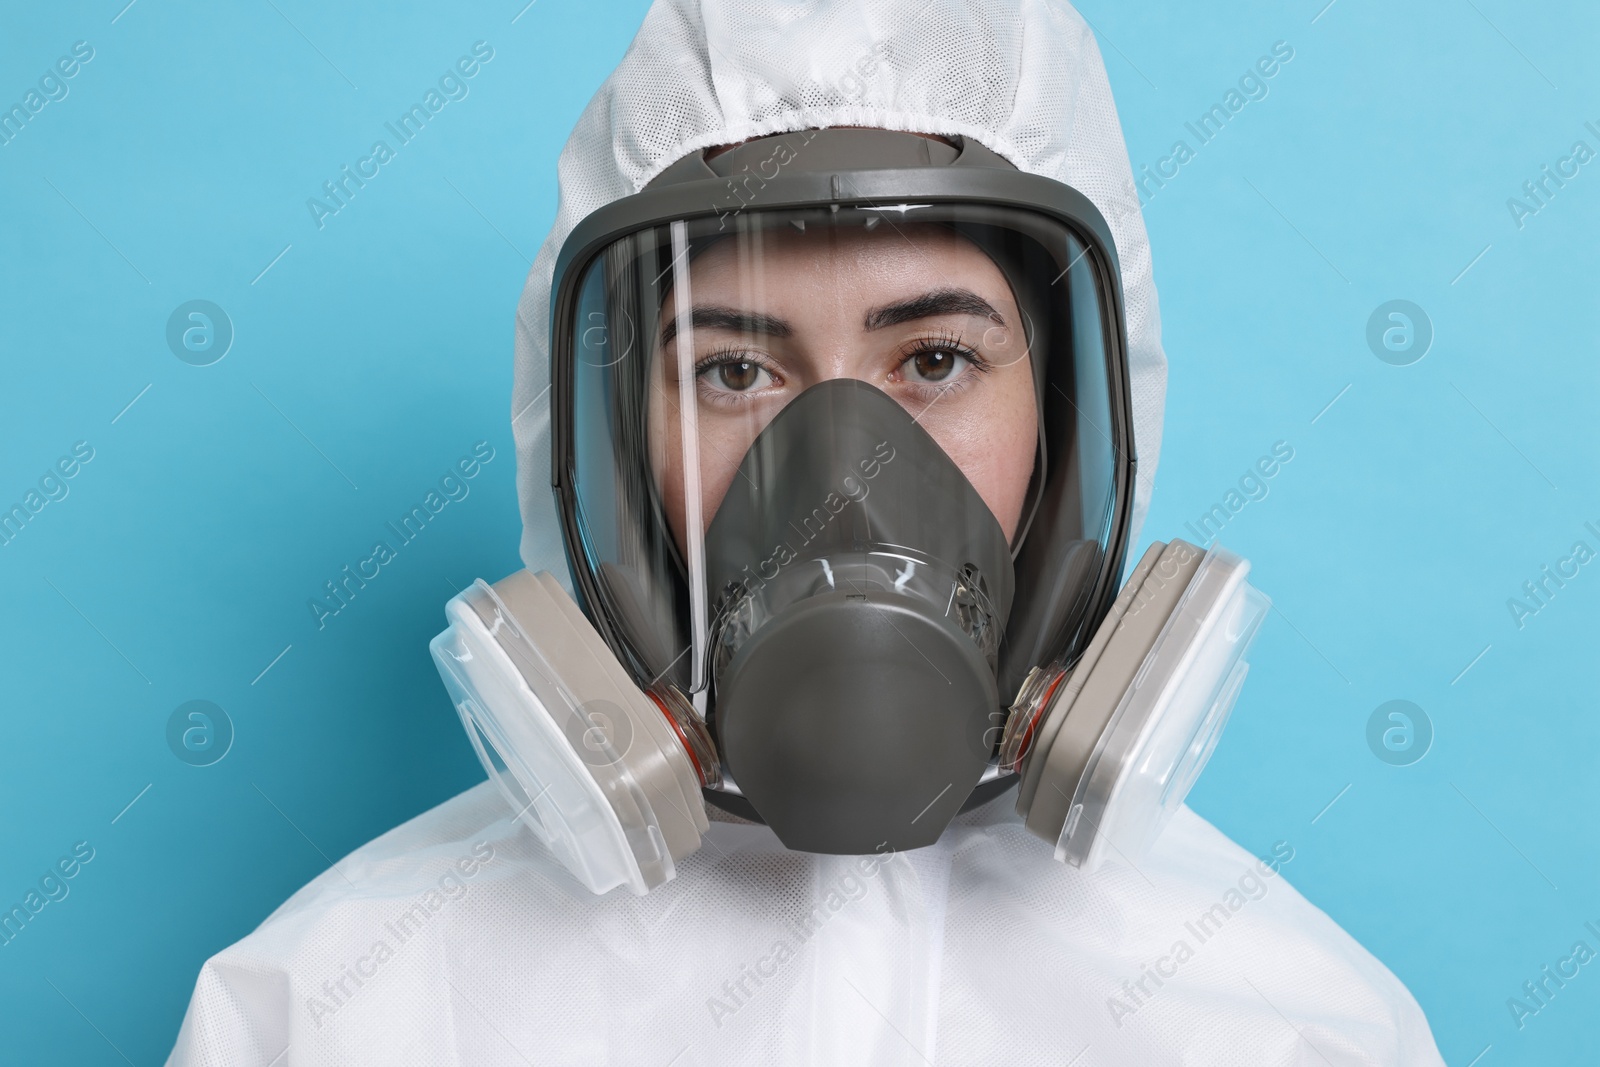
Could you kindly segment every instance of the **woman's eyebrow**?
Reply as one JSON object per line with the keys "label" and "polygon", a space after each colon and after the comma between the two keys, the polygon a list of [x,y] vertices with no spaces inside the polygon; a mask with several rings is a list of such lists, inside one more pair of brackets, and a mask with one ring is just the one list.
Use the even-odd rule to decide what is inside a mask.
{"label": "woman's eyebrow", "polygon": [[[714,305],[696,305],[690,310],[691,327],[698,329],[722,329],[747,334],[764,334],[775,337],[788,337],[793,335],[793,329],[788,321],[773,315]],[[678,321],[675,316],[665,320],[660,343],[665,347],[678,333]]]}
{"label": "woman's eyebrow", "polygon": [[864,329],[870,331],[884,328],[927,317],[951,314],[972,315],[990,319],[1001,325],[1006,325],[1003,316],[986,300],[970,290],[959,288],[941,288],[907,299],[869,310],[865,316]]}

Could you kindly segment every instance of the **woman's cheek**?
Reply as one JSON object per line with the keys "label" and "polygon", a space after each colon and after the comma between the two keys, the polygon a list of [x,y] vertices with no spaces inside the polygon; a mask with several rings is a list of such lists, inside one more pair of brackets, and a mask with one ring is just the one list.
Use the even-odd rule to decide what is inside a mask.
{"label": "woman's cheek", "polygon": [[[753,417],[711,419],[703,409],[700,415],[699,469],[702,531],[708,529],[735,478],[740,477],[739,468],[760,430],[759,421]],[[679,493],[680,501],[684,491],[680,484]]]}
{"label": "woman's cheek", "polygon": [[725,453],[718,450],[703,450],[701,454],[701,469],[702,531],[708,530],[718,510],[736,473],[736,464],[727,460]]}
{"label": "woman's cheek", "polygon": [[649,443],[651,467],[660,490],[662,506],[666,514],[671,532],[681,551],[684,547],[686,526],[684,514],[683,474],[681,440],[676,431],[676,423],[661,400],[658,389],[652,397],[649,413]]}
{"label": "woman's cheek", "polygon": [[1037,438],[1037,423],[1030,394],[1026,409],[1012,403],[977,406],[941,427],[934,435],[984,501],[1000,526],[1008,542],[1015,536],[1033,469]]}

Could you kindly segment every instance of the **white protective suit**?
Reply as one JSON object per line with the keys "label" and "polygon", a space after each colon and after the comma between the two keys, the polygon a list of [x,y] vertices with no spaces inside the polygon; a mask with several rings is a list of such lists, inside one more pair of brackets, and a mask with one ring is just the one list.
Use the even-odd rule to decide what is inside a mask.
{"label": "white protective suit", "polygon": [[[589,894],[519,825],[487,782],[365,845],[293,896],[254,932],[204,965],[170,1064],[284,1065],[699,1064],[1052,1064],[1093,1065],[1442,1064],[1422,1012],[1398,979],[1288,884],[1296,841],[1281,842],[1260,862],[1184,807],[1138,867],[1113,862],[1091,876],[1059,864],[1013,813],[1014,793],[958,818],[934,847],[892,856],[834,857],[787,852],[768,829],[712,812],[712,830],[672,881],[645,896]],[[586,110],[560,158],[561,199],[556,224],[531,271],[518,313],[515,417],[526,565],[566,574],[549,491],[547,306],[556,252],[574,224],[599,206],[632,193],[689,150],[802,128],[852,125],[974,137],[1024,170],[1054,177],[1086,193],[1112,224],[1127,302],[1135,430],[1141,468],[1134,522],[1142,518],[1159,447],[1165,376],[1149,251],[1106,75],[1090,30],[1060,0],[797,0],[763,3],[657,0],[628,54]]]}

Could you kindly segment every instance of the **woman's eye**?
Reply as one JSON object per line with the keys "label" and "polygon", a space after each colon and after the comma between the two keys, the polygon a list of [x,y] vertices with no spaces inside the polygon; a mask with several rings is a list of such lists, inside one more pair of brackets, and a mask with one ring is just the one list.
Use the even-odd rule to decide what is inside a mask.
{"label": "woman's eye", "polygon": [[764,378],[771,377],[760,364],[753,361],[734,359],[719,362],[704,368],[701,373],[703,379],[709,379],[709,383],[716,391],[733,392],[745,392],[761,386]]}
{"label": "woman's eye", "polygon": [[921,351],[914,355],[903,364],[908,379],[914,381],[927,384],[935,384],[948,380],[960,369],[960,365],[968,362],[965,356],[953,350],[941,348]]}

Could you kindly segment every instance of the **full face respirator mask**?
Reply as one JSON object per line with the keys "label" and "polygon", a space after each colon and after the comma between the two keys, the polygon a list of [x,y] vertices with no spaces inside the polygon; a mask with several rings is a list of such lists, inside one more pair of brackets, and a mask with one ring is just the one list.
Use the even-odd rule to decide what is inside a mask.
{"label": "full face respirator mask", "polygon": [[1021,172],[973,140],[840,128],[778,135],[684,157],[638,193],[595,211],[574,230],[557,258],[551,320],[552,479],[576,600],[546,571],[477,583],[451,600],[431,651],[475,750],[515,813],[590,891],[646,891],[668,880],[708,829],[704,803],[768,825],[787,848],[844,855],[931,845],[958,813],[1016,788],[1016,810],[1064,863],[1091,870],[1109,856],[1136,862],[1183,799],[1210,754],[1247,672],[1246,653],[1269,605],[1236,555],[1175,540],[1150,546],[1123,583],[1135,469],[1119,268],[1108,225],[1086,197],[1054,180]]}

